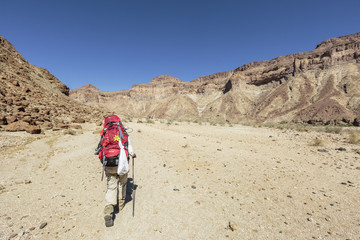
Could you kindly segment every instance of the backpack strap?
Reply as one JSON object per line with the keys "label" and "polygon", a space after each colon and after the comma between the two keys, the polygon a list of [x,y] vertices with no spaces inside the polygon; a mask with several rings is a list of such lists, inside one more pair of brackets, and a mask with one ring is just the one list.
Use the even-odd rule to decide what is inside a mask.
{"label": "backpack strap", "polygon": [[95,151],[94,155],[98,155],[102,148],[102,144],[101,143],[107,130],[107,128],[105,128],[104,127],[103,132],[97,147],[95,150]]}
{"label": "backpack strap", "polygon": [[118,127],[120,133],[120,137],[122,141],[124,137],[122,132],[121,129],[120,125],[121,125],[123,129],[124,129],[124,128],[121,122],[117,122],[116,124]]}
{"label": "backpack strap", "polygon": [[122,123],[123,122],[119,122],[115,123],[117,124],[119,129],[121,141],[118,142],[121,142],[121,143],[128,152],[128,148],[127,144],[122,144],[122,140],[124,139],[124,136],[122,131],[121,130],[120,125],[124,131],[124,132],[128,137],[128,135]]}

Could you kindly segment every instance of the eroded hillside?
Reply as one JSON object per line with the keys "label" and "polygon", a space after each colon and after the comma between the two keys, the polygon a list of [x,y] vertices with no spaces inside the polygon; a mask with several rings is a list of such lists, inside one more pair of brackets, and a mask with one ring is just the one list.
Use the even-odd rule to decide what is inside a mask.
{"label": "eroded hillside", "polygon": [[309,52],[293,54],[283,56],[267,61],[253,62],[242,66],[234,70],[201,77],[189,82],[184,82],[179,79],[166,75],[162,75],[153,79],[150,83],[135,85],[129,90],[110,92],[103,92],[91,85],[70,91],[70,96],[77,100],[91,105],[134,116],[153,116],[158,118],[197,119],[236,122],[240,121],[279,122],[337,123],[341,122],[359,124],[360,114],[360,32],[351,35],[330,39],[319,44],[315,50]]}
{"label": "eroded hillside", "polygon": [[72,123],[88,121],[95,121],[101,119],[103,114],[101,111],[94,108],[75,101],[69,97],[69,88],[50,73],[46,69],[37,67],[26,61],[22,55],[18,53],[12,44],[0,35],[0,123],[7,131],[17,131],[26,130],[33,133],[39,133],[42,128],[66,128]]}

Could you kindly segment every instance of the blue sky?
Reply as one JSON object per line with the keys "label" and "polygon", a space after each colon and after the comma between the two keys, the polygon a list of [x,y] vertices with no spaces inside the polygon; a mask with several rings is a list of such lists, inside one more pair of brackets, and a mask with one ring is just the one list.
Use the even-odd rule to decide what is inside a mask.
{"label": "blue sky", "polygon": [[61,81],[72,89],[90,83],[102,90],[109,91],[128,89],[134,84],[149,83],[152,78],[162,74],[168,74],[184,81],[189,81],[201,76],[234,69],[242,65],[253,61],[268,60],[282,55],[313,50],[322,41],[331,38],[360,32],[360,0],[304,0],[300,1],[282,0],[255,0],[251,1],[219,0],[130,0],[126,1],[120,0],[1,0],[0,34],[12,43],[19,52],[31,63],[39,67],[45,67]]}

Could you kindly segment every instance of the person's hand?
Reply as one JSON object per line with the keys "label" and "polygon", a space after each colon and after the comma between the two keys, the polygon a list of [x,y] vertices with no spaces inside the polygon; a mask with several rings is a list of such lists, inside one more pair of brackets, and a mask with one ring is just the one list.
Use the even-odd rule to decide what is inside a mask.
{"label": "person's hand", "polygon": [[134,153],[130,156],[132,156],[132,158],[136,158],[136,154]]}

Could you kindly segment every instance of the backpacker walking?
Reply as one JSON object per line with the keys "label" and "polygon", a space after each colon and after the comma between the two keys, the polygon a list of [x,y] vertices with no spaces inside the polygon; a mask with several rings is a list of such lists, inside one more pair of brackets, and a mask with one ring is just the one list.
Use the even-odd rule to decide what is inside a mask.
{"label": "backpacker walking", "polygon": [[103,173],[105,172],[107,183],[107,188],[105,196],[106,204],[104,210],[104,218],[106,227],[110,227],[113,226],[113,214],[117,207],[120,212],[124,208],[125,204],[127,179],[129,170],[128,162],[129,160],[129,155],[136,159],[136,154],[134,153],[130,138],[119,117],[115,115],[112,115],[105,118],[104,123],[104,128],[100,134],[101,138],[95,153],[99,155],[99,159],[103,165]]}

